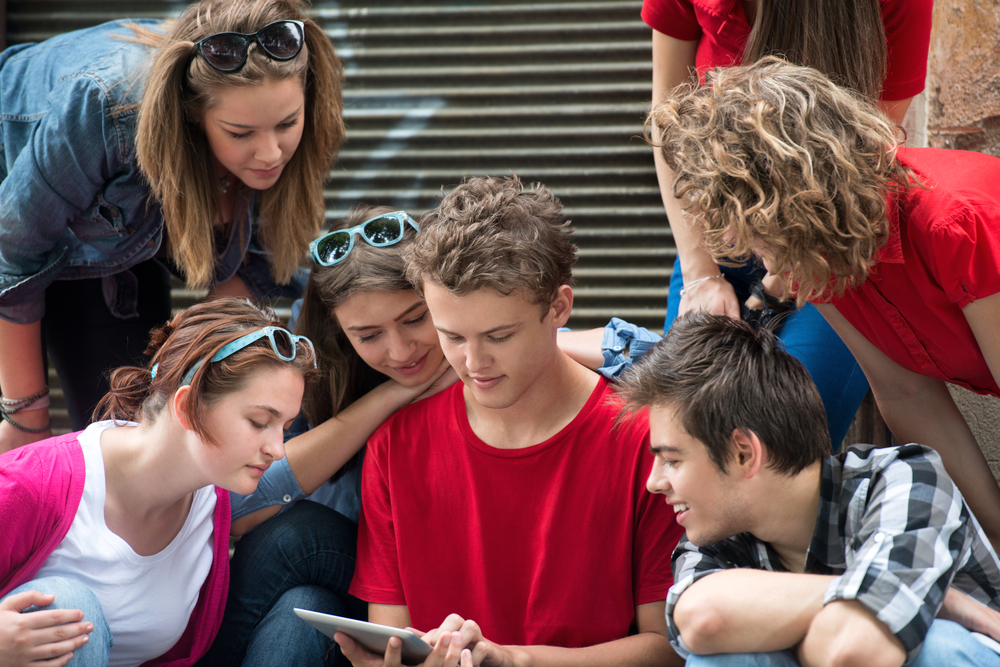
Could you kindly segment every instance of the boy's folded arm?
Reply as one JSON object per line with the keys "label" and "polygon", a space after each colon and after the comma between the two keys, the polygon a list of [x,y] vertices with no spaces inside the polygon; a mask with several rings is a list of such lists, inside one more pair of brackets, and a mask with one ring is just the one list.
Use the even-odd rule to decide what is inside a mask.
{"label": "boy's folded arm", "polygon": [[823,609],[823,598],[834,576],[768,571],[744,568],[717,571],[700,578],[682,592],[673,610],[673,620],[687,648],[696,654],[767,652],[792,648],[805,637],[815,616]]}

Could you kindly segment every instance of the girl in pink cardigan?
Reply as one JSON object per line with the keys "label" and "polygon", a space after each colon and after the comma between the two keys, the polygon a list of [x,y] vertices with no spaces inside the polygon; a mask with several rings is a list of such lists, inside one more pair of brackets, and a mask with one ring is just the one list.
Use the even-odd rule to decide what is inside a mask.
{"label": "girl in pink cardigan", "polygon": [[27,445],[0,457],[0,663],[20,665],[46,659],[50,665],[191,665],[206,652],[221,623],[228,584],[229,491],[250,494],[269,465],[283,456],[283,430],[298,413],[305,384],[315,369],[313,345],[307,338],[290,334],[270,313],[238,299],[224,299],[191,307],[151,334],[151,368],[121,367],[111,375],[111,390],[96,410],[104,419],[83,431]]}

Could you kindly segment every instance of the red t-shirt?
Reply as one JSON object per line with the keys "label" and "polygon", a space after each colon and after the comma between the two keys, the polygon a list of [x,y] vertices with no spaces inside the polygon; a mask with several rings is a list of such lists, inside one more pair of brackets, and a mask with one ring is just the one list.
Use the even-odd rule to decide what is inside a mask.
{"label": "red t-shirt", "polygon": [[[696,54],[696,67],[702,78],[707,70],[716,67],[726,67],[739,63],[751,29],[740,0],[644,0],[642,14],[645,23],[659,32],[683,41],[699,41]],[[909,98],[923,91],[925,85],[933,0],[881,0],[882,17],[887,39],[887,73],[880,98],[889,101]]]}
{"label": "red t-shirt", "polygon": [[485,444],[470,428],[461,384],[400,411],[381,426],[369,441],[364,467],[357,565],[350,593],[372,603],[407,604],[413,626],[426,631],[437,627],[452,611],[479,624],[486,638],[502,644],[581,647],[626,637],[637,605],[664,599],[672,581],[670,556],[682,532],[664,499],[649,494],[644,485],[652,464],[646,422],[614,427],[617,409],[607,403],[612,391],[602,378],[583,409],[566,428],[545,442],[522,449],[500,449]]}
{"label": "red t-shirt", "polygon": [[890,235],[865,283],[830,301],[858,331],[896,363],[917,373],[963,386],[979,393],[1000,395],[1000,390],[961,309],[975,300],[1000,293],[1000,159],[980,153],[926,148],[899,149],[898,158],[932,189],[910,188],[905,194],[890,201]]}

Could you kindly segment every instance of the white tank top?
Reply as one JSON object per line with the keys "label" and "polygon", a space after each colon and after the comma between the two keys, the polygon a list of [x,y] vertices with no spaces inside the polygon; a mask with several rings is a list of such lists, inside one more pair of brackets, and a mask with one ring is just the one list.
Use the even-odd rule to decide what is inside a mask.
{"label": "white tank top", "polygon": [[45,562],[36,577],[60,576],[81,582],[93,592],[100,602],[113,639],[108,667],[134,666],[164,654],[176,643],[185,630],[213,561],[213,520],[216,498],[214,486],[205,487],[196,491],[189,514],[180,532],[164,550],[152,556],[140,556],[120,537],[106,526],[104,512],[106,492],[105,470],[100,444],[101,433],[115,423],[108,421],[91,424],[80,436],[86,467],[86,479],[82,499],[68,534]]}

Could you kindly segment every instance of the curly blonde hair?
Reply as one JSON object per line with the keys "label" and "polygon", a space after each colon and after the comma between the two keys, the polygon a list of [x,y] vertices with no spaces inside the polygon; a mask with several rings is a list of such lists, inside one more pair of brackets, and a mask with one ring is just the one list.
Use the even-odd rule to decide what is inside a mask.
{"label": "curly blonde hair", "polygon": [[683,201],[692,223],[702,225],[705,247],[724,264],[764,251],[768,256],[771,273],[788,274],[799,304],[841,293],[863,282],[888,234],[887,195],[907,189],[916,177],[895,158],[899,143],[894,125],[858,93],[838,87],[816,69],[789,64],[777,57],[767,57],[752,65],[711,71],[704,85],[677,87],[647,118],[660,138],[658,148],[676,175],[672,192]]}

